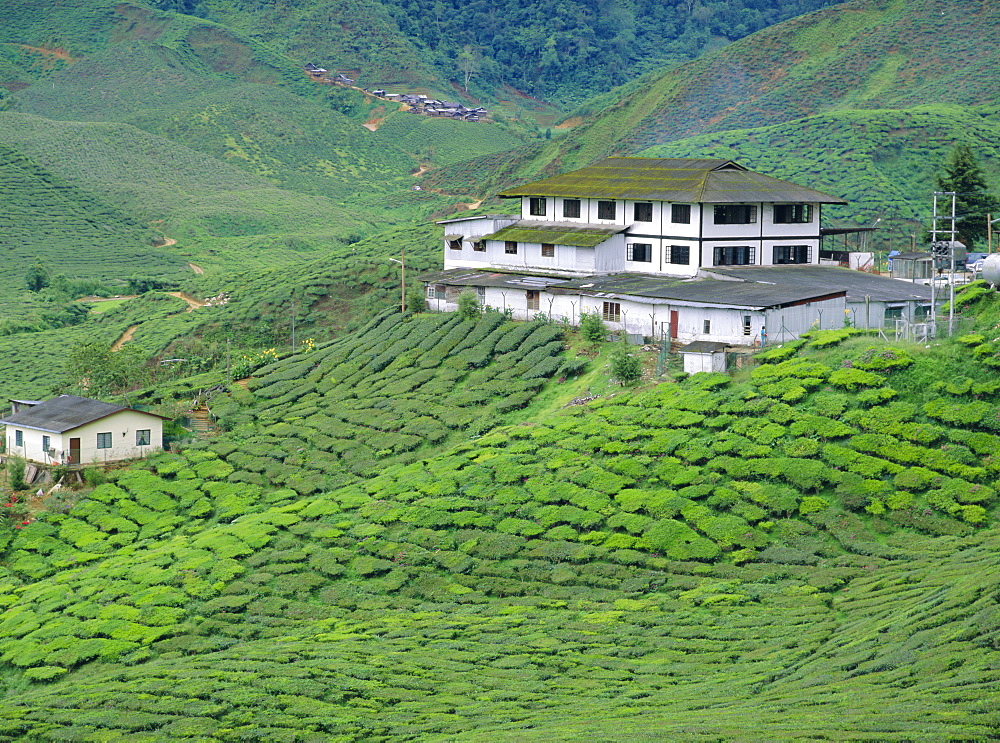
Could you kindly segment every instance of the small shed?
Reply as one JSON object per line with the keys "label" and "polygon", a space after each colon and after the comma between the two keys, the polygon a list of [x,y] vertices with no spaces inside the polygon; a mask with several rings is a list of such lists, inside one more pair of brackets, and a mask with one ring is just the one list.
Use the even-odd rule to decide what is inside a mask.
{"label": "small shed", "polygon": [[695,341],[679,349],[683,362],[683,371],[690,374],[702,372],[726,372],[726,356],[727,344],[708,341]]}
{"label": "small shed", "polygon": [[930,280],[934,275],[935,271],[931,253],[927,252],[905,252],[890,255],[890,278],[913,281]]}

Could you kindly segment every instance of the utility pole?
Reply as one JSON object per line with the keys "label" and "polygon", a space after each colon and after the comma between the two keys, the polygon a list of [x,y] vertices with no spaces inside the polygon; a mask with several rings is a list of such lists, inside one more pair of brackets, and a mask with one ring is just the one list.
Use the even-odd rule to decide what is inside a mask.
{"label": "utility pole", "polygon": [[[932,196],[933,202],[931,237],[932,277],[932,284],[931,319],[933,328],[936,332],[936,317],[935,294],[938,261],[947,257],[949,261],[949,335],[953,334],[954,322],[954,289],[956,222],[956,192],[940,192],[935,191]],[[939,216],[938,207],[938,201],[941,196],[950,197],[950,214]],[[945,230],[938,229],[940,219],[947,219],[949,223],[949,229]],[[950,237],[946,244],[938,240],[938,233],[946,233]]]}
{"label": "utility pole", "polygon": [[405,279],[405,249],[401,249],[401,259],[399,260],[393,258],[389,258],[390,261],[395,262],[401,265],[401,313],[405,314],[406,310]]}
{"label": "utility pole", "polygon": [[987,223],[988,245],[988,249],[987,253],[990,254],[992,253],[992,238],[993,232],[992,223],[992,214],[987,213]]}
{"label": "utility pole", "polygon": [[296,307],[295,298],[293,294],[292,301],[291,333],[292,349],[292,353],[295,353],[296,345]]}

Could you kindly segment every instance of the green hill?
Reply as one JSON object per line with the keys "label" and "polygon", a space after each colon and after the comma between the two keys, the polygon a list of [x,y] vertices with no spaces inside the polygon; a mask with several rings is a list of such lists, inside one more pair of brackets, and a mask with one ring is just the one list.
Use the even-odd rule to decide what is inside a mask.
{"label": "green hill", "polygon": [[[434,316],[405,320],[398,314],[382,316],[359,334],[268,366],[214,405],[229,432],[212,442],[117,472],[83,498],[65,491],[30,523],[2,530],[0,657],[4,665],[0,734],[14,738],[130,737],[436,739],[723,738],[932,740],[987,737],[997,722],[992,700],[997,653],[995,489],[999,383],[959,344],[893,349],[868,337],[830,330],[769,353],[761,366],[736,378],[706,374],[561,409],[562,399],[592,382],[539,382],[567,363],[554,325]],[[986,323],[997,313],[995,297],[980,295]]]}

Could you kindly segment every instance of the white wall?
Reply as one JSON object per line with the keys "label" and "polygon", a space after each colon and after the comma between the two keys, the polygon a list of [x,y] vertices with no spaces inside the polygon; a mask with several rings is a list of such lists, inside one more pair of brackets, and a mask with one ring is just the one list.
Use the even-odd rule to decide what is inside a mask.
{"label": "white wall", "polygon": [[726,372],[726,357],[724,352],[710,353],[689,353],[681,353],[683,360],[683,371],[690,374],[705,372]]}
{"label": "white wall", "polygon": [[[9,453],[36,462],[47,464],[65,464],[69,456],[71,438],[80,438],[80,464],[99,463],[141,457],[152,451],[162,449],[162,422],[160,418],[133,411],[122,411],[100,420],[60,434],[8,425],[6,433]],[[97,450],[97,433],[112,433],[112,448]],[[136,430],[150,429],[150,446],[136,446]],[[51,447],[56,450],[54,457],[49,457],[42,448],[42,436],[51,437]],[[24,444],[21,448],[14,446],[16,430],[22,430]]]}

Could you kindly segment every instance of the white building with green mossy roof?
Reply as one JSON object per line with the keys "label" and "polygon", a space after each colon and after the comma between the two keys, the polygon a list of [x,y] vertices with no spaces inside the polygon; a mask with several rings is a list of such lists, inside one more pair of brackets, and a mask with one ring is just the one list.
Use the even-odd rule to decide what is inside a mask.
{"label": "white building with green mossy roof", "polygon": [[809,329],[843,327],[845,320],[858,327],[881,328],[890,318],[919,322],[930,308],[928,289],[837,267],[820,266],[821,212],[823,204],[847,204],[844,199],[754,172],[728,160],[612,157],[578,170],[501,192],[500,197],[521,199],[520,214],[497,214],[440,220],[444,230],[444,271],[422,275],[430,309],[454,310],[461,291],[474,290],[482,303],[527,320],[539,314],[576,324],[582,313],[597,313],[614,329],[638,336],[684,342],[707,341],[749,346],[795,337]]}

